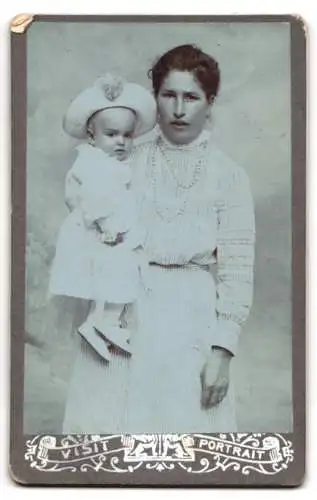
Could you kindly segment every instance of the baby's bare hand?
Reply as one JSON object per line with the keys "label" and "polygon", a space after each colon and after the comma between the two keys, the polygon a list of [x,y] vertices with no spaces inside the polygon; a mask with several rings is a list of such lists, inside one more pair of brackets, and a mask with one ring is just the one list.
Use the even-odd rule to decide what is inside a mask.
{"label": "baby's bare hand", "polygon": [[102,236],[102,242],[110,246],[115,246],[123,242],[124,240],[124,233],[118,233],[115,238],[109,237],[109,235],[105,233],[103,233]]}

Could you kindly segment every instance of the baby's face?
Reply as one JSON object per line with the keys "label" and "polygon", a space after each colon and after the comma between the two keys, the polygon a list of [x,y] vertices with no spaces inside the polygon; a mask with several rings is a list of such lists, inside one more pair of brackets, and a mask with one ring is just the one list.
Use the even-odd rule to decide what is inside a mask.
{"label": "baby's face", "polygon": [[109,108],[99,112],[92,118],[91,125],[92,131],[94,138],[95,145],[111,156],[115,157],[120,161],[124,160],[130,155],[133,144],[133,139],[136,123],[136,116],[132,110],[125,108]]}

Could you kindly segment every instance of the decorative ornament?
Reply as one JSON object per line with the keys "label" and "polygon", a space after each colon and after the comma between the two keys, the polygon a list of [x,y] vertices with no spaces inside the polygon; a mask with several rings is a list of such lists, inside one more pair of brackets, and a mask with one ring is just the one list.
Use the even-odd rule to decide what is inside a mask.
{"label": "decorative ornament", "polygon": [[124,82],[123,78],[113,74],[109,73],[98,79],[95,83],[95,85],[101,88],[105,95],[108,100],[113,101],[119,97],[123,93]]}

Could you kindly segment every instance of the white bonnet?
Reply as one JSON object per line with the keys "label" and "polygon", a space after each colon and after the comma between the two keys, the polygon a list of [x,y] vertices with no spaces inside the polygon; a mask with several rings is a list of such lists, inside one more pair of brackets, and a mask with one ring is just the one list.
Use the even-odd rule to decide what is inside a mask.
{"label": "white bonnet", "polygon": [[63,126],[66,133],[78,139],[83,139],[87,137],[87,123],[90,117],[97,112],[104,109],[116,107],[122,107],[131,109],[136,113],[137,121],[135,136],[139,136],[149,131],[155,126],[156,118],[156,103],[154,98],[150,91],[138,84],[129,82],[120,77],[113,74],[108,73],[97,79],[92,86],[81,92],[71,103],[64,117]]}

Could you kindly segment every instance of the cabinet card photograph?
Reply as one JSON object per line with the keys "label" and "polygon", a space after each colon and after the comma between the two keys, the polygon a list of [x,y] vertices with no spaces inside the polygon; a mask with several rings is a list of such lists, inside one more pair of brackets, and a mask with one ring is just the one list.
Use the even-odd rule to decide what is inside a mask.
{"label": "cabinet card photograph", "polygon": [[273,485],[298,486],[303,480],[305,465],[305,256],[306,27],[301,19],[291,16],[20,16],[11,23],[12,93],[12,288],[11,311],[11,474],[16,481],[26,484],[169,485]]}

